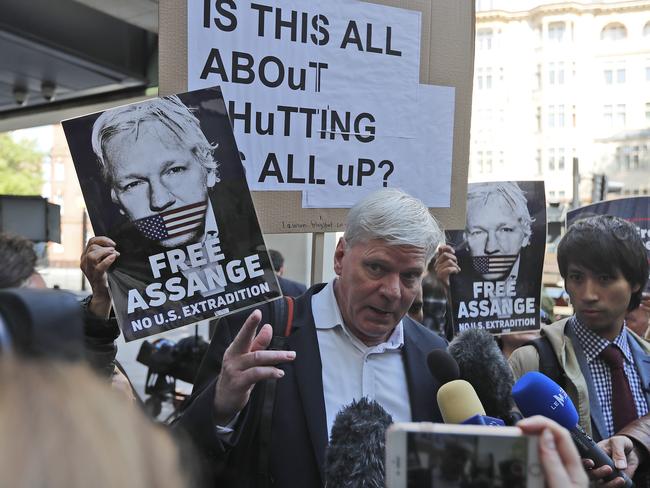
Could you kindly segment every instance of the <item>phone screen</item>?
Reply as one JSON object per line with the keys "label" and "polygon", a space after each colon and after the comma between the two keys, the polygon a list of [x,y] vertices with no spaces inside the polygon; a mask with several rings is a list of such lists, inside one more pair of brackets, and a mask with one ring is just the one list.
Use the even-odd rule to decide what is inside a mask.
{"label": "phone screen", "polygon": [[528,450],[529,442],[527,437],[490,437],[474,435],[463,435],[448,433],[406,432],[406,464],[407,486],[421,488],[525,488],[527,482]]}

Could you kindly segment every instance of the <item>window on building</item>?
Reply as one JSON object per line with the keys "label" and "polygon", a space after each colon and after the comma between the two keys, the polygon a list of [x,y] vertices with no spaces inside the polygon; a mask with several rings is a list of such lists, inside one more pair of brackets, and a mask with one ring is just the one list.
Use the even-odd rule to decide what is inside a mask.
{"label": "window on building", "polygon": [[555,126],[555,106],[553,105],[549,105],[548,108],[547,113],[548,127],[550,128],[554,128]]}
{"label": "window on building", "polygon": [[556,119],[557,117],[556,123],[557,127],[561,128],[565,126],[565,112],[564,105],[559,105],[557,106],[557,110]]}
{"label": "window on building", "polygon": [[554,62],[550,62],[548,68],[548,76],[550,86],[555,84],[555,77],[556,73],[555,68],[555,64]]}
{"label": "window on building", "polygon": [[646,102],[645,107],[645,119],[646,123],[650,124],[650,102]]}
{"label": "window on building", "polygon": [[492,68],[477,68],[477,89],[481,90],[484,89],[492,89]]}
{"label": "window on building", "polygon": [[613,106],[611,105],[604,105],[603,108],[603,113],[604,125],[608,127],[612,127],[613,125]]}
{"label": "window on building", "polygon": [[555,171],[555,149],[552,148],[548,150],[548,167],[549,171]]}
{"label": "window on building", "polygon": [[477,29],[476,35],[476,39],[477,49],[482,50],[491,50],[493,41],[493,30],[488,28]]}
{"label": "window on building", "polygon": [[613,70],[611,69],[605,69],[604,72],[604,78],[605,84],[610,85],[614,84],[613,83]]}
{"label": "window on building", "polygon": [[558,151],[557,168],[561,171],[565,169],[565,161],[564,148],[560,148]]}
{"label": "window on building", "polygon": [[616,41],[624,39],[627,37],[627,31],[624,25],[620,23],[610,23],[603,28],[601,32],[601,40],[612,41]]}
{"label": "window on building", "polygon": [[605,84],[609,85],[618,84],[624,84],[626,81],[626,69],[624,63],[608,63],[608,65],[603,71]]}
{"label": "window on building", "polygon": [[650,21],[646,23],[643,29],[643,36],[646,37],[650,37]]}
{"label": "window on building", "polygon": [[492,152],[493,151],[486,151],[485,170],[487,173],[491,173],[493,169]]}
{"label": "window on building", "polygon": [[566,193],[565,192],[564,190],[560,190],[558,193],[558,195],[560,198],[564,198]]}
{"label": "window on building", "polygon": [[536,116],[537,132],[541,132],[542,128],[542,119],[541,108],[539,105],[536,109]]}
{"label": "window on building", "polygon": [[619,127],[624,127],[626,124],[626,105],[624,104],[619,104],[616,106],[615,121],[615,125]]}
{"label": "window on building", "polygon": [[556,197],[555,196],[555,191],[551,190],[550,192],[549,190],[549,196],[552,198]]}
{"label": "window on building", "polygon": [[566,26],[564,22],[551,22],[548,26],[548,39],[552,42],[556,42],[560,43],[564,41],[565,37]]}
{"label": "window on building", "polygon": [[541,89],[542,85],[542,81],[541,66],[542,65],[538,64],[536,70],[535,76],[536,86],[537,89]]}

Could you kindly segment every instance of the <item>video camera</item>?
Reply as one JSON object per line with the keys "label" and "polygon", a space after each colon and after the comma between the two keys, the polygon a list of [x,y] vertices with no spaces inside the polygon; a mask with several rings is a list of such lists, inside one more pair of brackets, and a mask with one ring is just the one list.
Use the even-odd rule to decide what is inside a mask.
{"label": "video camera", "polygon": [[143,341],[136,360],[148,367],[145,388],[145,393],[150,396],[144,404],[155,418],[160,414],[163,401],[171,400],[177,411],[182,402],[188,395],[176,392],[176,379],[189,383],[193,383],[203,357],[209,346],[208,342],[196,333],[193,335],[182,339],[177,342],[164,338],[159,339],[153,342]]}
{"label": "video camera", "polygon": [[10,351],[20,355],[35,358],[52,358],[73,361],[81,360],[85,358],[83,314],[77,298],[71,293],[59,290],[20,288],[0,289],[0,353]]}

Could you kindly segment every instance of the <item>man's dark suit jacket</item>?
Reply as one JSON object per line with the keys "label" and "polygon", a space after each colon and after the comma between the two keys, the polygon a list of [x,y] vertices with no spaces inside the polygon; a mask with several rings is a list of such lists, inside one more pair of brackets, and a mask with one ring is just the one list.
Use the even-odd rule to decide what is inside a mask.
{"label": "man's dark suit jacket", "polygon": [[[323,465],[328,438],[322,381],[320,356],[311,305],[312,295],[323,288],[324,283],[311,288],[296,300],[292,334],[288,337],[288,349],[296,351],[296,360],[281,366],[286,374],[277,384],[270,448],[270,473],[275,486],[285,488],[306,488],[323,486]],[[214,486],[227,487],[259,487],[255,478],[260,442],[258,427],[263,389],[262,382],[254,388],[248,404],[241,413],[231,444],[225,444],[218,439],[212,413],[216,380],[220,370],[224,351],[233,339],[249,312],[224,318],[220,322],[198,373],[192,398],[175,426],[187,432],[210,469],[209,477],[213,479]],[[446,348],[446,341],[405,315],[404,320],[404,343],[403,356],[413,421],[431,421],[442,422],[442,418],[435,399],[439,384],[429,372],[426,359],[430,350]],[[262,323],[268,323],[273,313],[271,303],[260,307],[263,316]]]}
{"label": "man's dark suit jacket", "polygon": [[282,291],[285,296],[296,297],[301,295],[306,292],[306,286],[298,282],[285,278],[281,276],[277,276],[278,282]]}

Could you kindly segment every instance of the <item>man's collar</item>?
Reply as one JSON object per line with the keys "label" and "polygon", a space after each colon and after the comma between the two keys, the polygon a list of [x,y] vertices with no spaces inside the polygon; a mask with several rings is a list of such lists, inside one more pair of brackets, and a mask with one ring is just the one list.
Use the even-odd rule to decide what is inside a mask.
{"label": "man's collar", "polygon": [[619,347],[628,361],[632,362],[633,360],[628,341],[628,336],[625,325],[622,327],[620,332],[612,342],[600,336],[580,322],[575,314],[570,320],[577,337],[581,344],[586,358],[589,363],[594,359],[608,346],[613,343]]}

